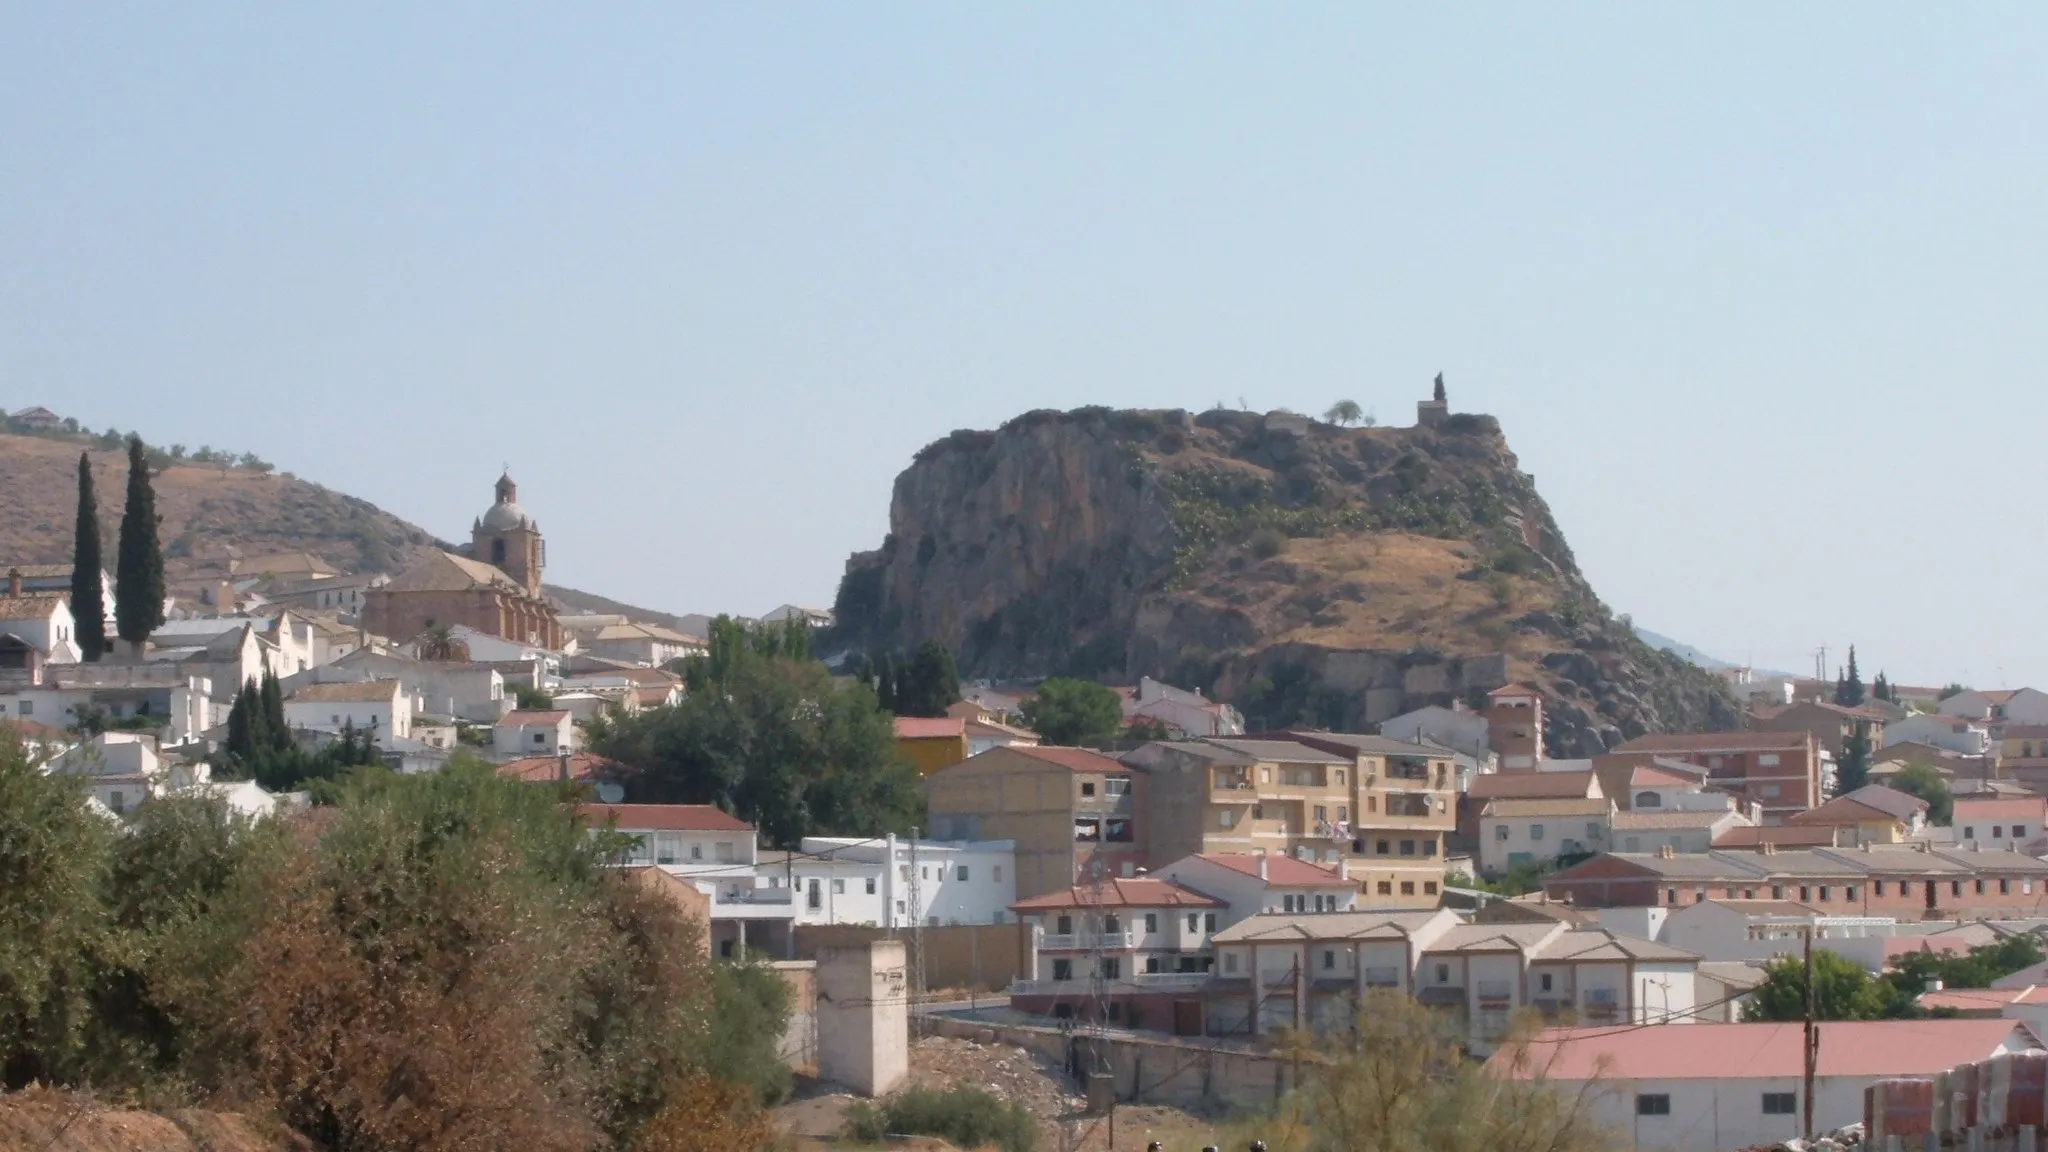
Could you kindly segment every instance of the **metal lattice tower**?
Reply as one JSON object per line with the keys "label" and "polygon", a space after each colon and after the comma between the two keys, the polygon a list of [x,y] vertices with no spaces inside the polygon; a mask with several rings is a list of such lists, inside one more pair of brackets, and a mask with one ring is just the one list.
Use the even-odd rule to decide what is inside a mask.
{"label": "metal lattice tower", "polygon": [[1107,1065],[1105,1030],[1110,1000],[1109,981],[1105,970],[1107,958],[1105,944],[1107,918],[1104,901],[1105,887],[1105,871],[1102,859],[1098,855],[1090,863],[1090,885],[1092,909],[1092,923],[1084,918],[1084,926],[1092,928],[1089,951],[1089,993],[1093,1011],[1092,1023],[1083,1022],[1093,1041],[1087,1048],[1090,1056],[1090,1066],[1083,1070],[1084,1077]]}
{"label": "metal lattice tower", "polygon": [[909,850],[909,910],[911,918],[910,1000],[915,1032],[922,1033],[922,1021],[918,1011],[925,994],[925,957],[924,930],[925,918],[922,899],[922,873],[917,851],[920,829],[913,827],[911,831]]}

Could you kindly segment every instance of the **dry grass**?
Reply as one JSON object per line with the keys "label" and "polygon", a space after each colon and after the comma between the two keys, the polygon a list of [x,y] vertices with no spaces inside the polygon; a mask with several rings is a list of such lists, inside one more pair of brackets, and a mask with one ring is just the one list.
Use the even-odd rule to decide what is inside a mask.
{"label": "dry grass", "polygon": [[33,1089],[0,1097],[0,1149],[46,1149],[53,1152],[275,1152],[306,1147],[304,1143],[286,1135],[266,1134],[272,1126],[255,1124],[237,1115],[194,1110],[157,1113],[112,1106],[83,1095],[44,1089]]}
{"label": "dry grass", "polygon": [[[178,464],[157,475],[155,483],[162,538],[175,570],[178,552],[233,545],[250,555],[304,550],[348,571],[360,569],[364,539],[380,540],[400,556],[418,552],[431,539],[424,531],[370,505],[300,480],[208,465]],[[76,503],[76,466],[80,444],[45,438],[0,434],[0,541],[6,541],[4,563],[58,563],[70,560]],[[127,472],[125,452],[92,450],[91,455],[99,503],[104,555],[111,566]]]}

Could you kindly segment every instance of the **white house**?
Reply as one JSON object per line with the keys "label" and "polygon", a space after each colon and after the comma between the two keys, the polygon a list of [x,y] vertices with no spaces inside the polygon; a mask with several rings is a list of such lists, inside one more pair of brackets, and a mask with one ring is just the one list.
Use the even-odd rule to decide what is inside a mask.
{"label": "white house", "polygon": [[756,870],[763,886],[790,891],[797,924],[854,924],[903,928],[915,925],[1002,924],[1016,896],[1014,841],[909,841],[890,836],[874,839],[806,837],[796,852],[764,853]]}
{"label": "white house", "polygon": [[50,772],[89,777],[91,797],[116,816],[128,816],[146,799],[208,782],[209,772],[204,763],[189,767],[177,762],[167,763],[158,756],[154,737],[134,732],[105,732],[51,760],[47,767]]}
{"label": "white house", "polygon": [[79,663],[44,667],[41,685],[21,685],[0,693],[0,713],[61,727],[71,725],[85,709],[95,709],[112,719],[147,717],[161,721],[168,735],[167,744],[183,744],[220,721],[225,715],[225,702],[216,707],[209,677],[189,674],[185,667],[175,664]]}
{"label": "white house", "polygon": [[416,701],[418,712],[493,724],[511,708],[504,675],[492,666],[477,663],[419,661],[398,653],[360,649],[299,674],[283,678],[282,687],[288,695],[306,684],[396,679]]}
{"label": "white house", "polygon": [[1629,852],[1657,852],[1665,848],[1680,853],[1704,853],[1710,849],[1715,839],[1731,828],[1754,826],[1752,821],[1735,811],[1731,804],[1719,808],[1615,811],[1610,818],[1610,834],[1607,844],[1610,850]]}
{"label": "white house", "polygon": [[[1489,1073],[1509,1080],[1545,1077],[1553,1088],[1589,1103],[1593,1117],[1614,1130],[1629,1148],[1698,1152],[1776,1145],[1801,1135],[1803,1119],[1804,1032],[1800,1023],[1698,1023],[1683,1027],[1551,1029],[1541,1033],[1523,1050],[1501,1050],[1487,1065]],[[1930,1077],[1958,1065],[2041,1046],[2027,1026],[2005,1018],[1826,1022],[1819,1025],[1819,1048],[1813,1107],[1815,1129],[1828,1131],[1862,1120],[1866,1087],[1887,1077]]]}
{"label": "white house", "polygon": [[1433,743],[1470,756],[1480,763],[1482,771],[1493,771],[1498,760],[1491,746],[1491,726],[1485,716],[1465,709],[1430,705],[1388,719],[1379,725],[1379,735],[1413,744]]}
{"label": "white house", "polygon": [[1356,910],[1360,884],[1349,878],[1343,858],[1335,868],[1320,866],[1284,854],[1258,853],[1210,853],[1189,855],[1159,870],[1157,874],[1179,885],[1222,900],[1228,907],[1222,923],[1225,928],[1262,913],[1345,912]]}
{"label": "white house", "polygon": [[758,856],[755,828],[710,805],[584,804],[577,808],[578,818],[594,833],[608,829],[631,837],[629,845],[614,863],[623,867],[654,866],[692,884],[709,899],[709,942],[714,954],[727,959],[758,951],[774,957],[786,957],[792,942],[793,906],[788,889],[768,889],[757,876]]}
{"label": "white house", "polygon": [[1984,851],[2023,851],[2036,855],[2044,835],[2048,832],[2048,797],[2035,795],[2026,797],[1959,798],[1954,801],[1952,827],[1959,842],[1966,844],[1973,842]]}
{"label": "white house", "polygon": [[575,747],[575,732],[572,713],[565,709],[533,709],[510,711],[498,721],[493,730],[493,749],[500,756],[515,757],[555,755],[563,751],[573,751]]}
{"label": "white house", "polygon": [[1489,875],[1499,875],[1520,864],[1553,862],[1560,858],[1611,850],[1608,838],[1613,802],[1604,798],[1570,799],[1499,799],[1487,800],[1480,813],[1479,868]]}
{"label": "white house", "polygon": [[1991,720],[2026,725],[2048,724],[2048,693],[2030,688],[2011,690],[1966,690],[1940,702],[1936,710],[1944,716],[1977,720]]}
{"label": "white house", "polygon": [[[1760,961],[1800,952],[1806,932],[1812,934],[1816,948],[1837,952],[1873,972],[1883,969],[1886,941],[1898,931],[1897,918],[1887,915],[1835,914],[1791,901],[1759,900],[1732,901],[1708,899],[1661,911],[1668,912],[1654,938],[1712,961]],[[1621,928],[1622,923],[1609,918],[1643,911],[1634,909],[1612,909],[1596,912],[1604,926]]]}
{"label": "white house", "polygon": [[1181,689],[1142,676],[1137,688],[1123,698],[1123,713],[1127,722],[1140,719],[1148,719],[1161,723],[1171,732],[1194,738],[1243,735],[1244,720],[1237,710],[1226,704],[1208,699],[1199,692]]}
{"label": "white house", "polygon": [[370,732],[377,743],[384,744],[393,738],[410,739],[412,735],[413,700],[397,679],[353,683],[313,683],[302,686],[283,703],[287,726],[332,734],[347,729]]}
{"label": "white house", "polygon": [[57,595],[30,595],[22,592],[18,573],[11,578],[8,596],[0,597],[0,634],[12,635],[38,649],[47,663],[60,664],[78,663],[83,657],[77,642],[75,620],[66,597]]}
{"label": "white house", "polygon": [[1989,731],[1982,721],[1948,715],[1920,714],[1884,725],[1883,747],[1906,743],[1921,743],[1969,756],[1984,756],[1991,746]]}

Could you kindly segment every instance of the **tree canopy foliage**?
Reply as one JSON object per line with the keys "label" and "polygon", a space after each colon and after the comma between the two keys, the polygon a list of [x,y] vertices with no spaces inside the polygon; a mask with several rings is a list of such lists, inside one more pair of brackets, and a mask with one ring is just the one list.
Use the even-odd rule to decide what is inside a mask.
{"label": "tree canopy foliage", "polygon": [[1835,704],[1845,707],[1858,707],[1864,704],[1866,699],[1866,689],[1858,668],[1855,646],[1851,645],[1849,649],[1847,666],[1838,679],[1834,700]]}
{"label": "tree canopy foliage", "polygon": [[140,437],[129,438],[129,470],[124,511],[119,531],[116,580],[116,620],[119,637],[131,643],[142,643],[164,622],[165,576],[149,462]]}
{"label": "tree canopy foliage", "polygon": [[9,734],[0,738],[0,990],[0,1066],[10,1089],[34,1080],[174,1101],[225,1095],[253,1102],[320,1147],[359,1150],[431,1148],[625,1149],[685,1123],[717,1131],[759,1131],[746,1117],[787,1088],[767,1072],[787,1016],[786,992],[759,971],[711,972],[701,930],[659,886],[604,864],[617,846],[577,825],[560,789],[501,778],[489,765],[458,754],[443,772],[407,778],[375,773],[346,782],[334,808],[252,822],[207,796],[147,800],[119,833],[83,803],[82,777],[41,773]]}
{"label": "tree canopy foliage", "polygon": [[1051,678],[1040,684],[1034,697],[1024,701],[1020,708],[1024,722],[1048,744],[1072,745],[1113,739],[1121,733],[1123,726],[1122,701],[1114,690],[1093,681],[1065,678]]}
{"label": "tree canopy foliage", "polygon": [[[1946,988],[1985,988],[1998,979],[2043,961],[2044,955],[2040,942],[2030,935],[2013,935],[1994,943],[1971,947],[1966,953],[1916,951],[1894,957],[1884,974],[1874,976],[1833,950],[1817,949],[1813,952],[1816,1017],[1823,1020],[1857,1020],[1922,1016],[1915,1000],[1938,981]],[[1743,1014],[1746,1020],[1791,1021],[1804,1019],[1806,986],[1803,959],[1798,956],[1782,956],[1765,964],[1765,982],[1756,989]]]}
{"label": "tree canopy foliage", "polygon": [[879,661],[871,661],[863,668],[861,677],[874,683],[882,707],[897,715],[927,717],[944,716],[947,708],[961,699],[954,657],[942,641],[926,640],[908,659],[892,654],[884,654]]}
{"label": "tree canopy foliage", "polygon": [[808,657],[808,628],[801,622],[751,630],[723,616],[712,623],[706,653],[687,659],[682,672],[689,692],[679,704],[620,717],[602,717],[590,727],[591,749],[625,767],[631,793],[644,802],[713,804],[756,825],[767,844],[794,849],[805,835],[826,834],[861,836],[903,833],[922,823],[923,801],[914,769],[896,754],[892,721],[866,683],[837,683],[823,665]]}
{"label": "tree canopy foliage", "polygon": [[1911,763],[1892,776],[1888,786],[1898,791],[1909,793],[1929,803],[1928,821],[1938,825],[1950,825],[1953,817],[1953,796],[1945,780],[1933,767],[1922,763]]}
{"label": "tree canopy foliage", "polygon": [[275,676],[267,671],[263,679],[246,681],[230,706],[225,744],[213,758],[215,774],[223,780],[248,779],[275,793],[293,791],[312,783],[330,785],[320,790],[322,800],[330,794],[330,786],[355,769],[380,765],[383,761],[375,743],[375,733],[368,729],[358,730],[350,722],[321,749],[312,752],[300,744],[286,722],[280,685]]}

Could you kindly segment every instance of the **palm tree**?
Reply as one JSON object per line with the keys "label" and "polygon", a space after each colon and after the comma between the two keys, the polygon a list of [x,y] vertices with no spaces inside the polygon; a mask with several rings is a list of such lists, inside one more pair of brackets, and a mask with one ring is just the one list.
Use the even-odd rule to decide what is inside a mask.
{"label": "palm tree", "polygon": [[418,659],[425,661],[443,661],[466,662],[470,660],[471,654],[466,642],[455,636],[449,625],[435,625],[427,628],[415,641]]}
{"label": "palm tree", "polygon": [[1324,414],[1325,422],[1346,426],[1358,423],[1363,417],[1363,409],[1354,401],[1347,399],[1339,401]]}

